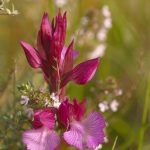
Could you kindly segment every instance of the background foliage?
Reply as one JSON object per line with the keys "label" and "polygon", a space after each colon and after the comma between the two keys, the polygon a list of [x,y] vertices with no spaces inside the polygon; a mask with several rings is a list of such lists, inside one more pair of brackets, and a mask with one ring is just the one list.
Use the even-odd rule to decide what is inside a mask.
{"label": "background foliage", "polygon": [[[105,82],[106,78],[112,76],[115,80],[115,84],[123,90],[123,94],[119,99],[119,107],[117,112],[104,112],[103,115],[108,124],[106,130],[106,134],[109,142],[103,145],[103,150],[111,150],[116,137],[118,137],[115,149],[118,150],[130,150],[137,149],[148,150],[150,149],[149,136],[150,132],[149,127],[150,112],[148,110],[149,106],[148,102],[149,98],[149,93],[148,80],[150,64],[150,41],[150,18],[149,20],[150,13],[149,9],[150,5],[150,0],[128,0],[124,1],[116,0],[112,1],[108,0],[67,0],[70,2],[61,8],[61,12],[67,11],[68,23],[68,27],[66,45],[70,42],[77,29],[81,27],[81,20],[87,10],[92,8],[93,11],[100,10],[104,5],[108,5],[112,16],[112,25],[113,25],[108,34],[107,41],[107,48],[105,54],[101,59],[101,62],[98,70],[94,78],[87,85],[83,86],[76,85],[72,83],[69,84],[67,93],[72,98],[76,97],[77,99],[81,100],[86,97],[88,105],[87,108],[88,113],[96,108],[99,112],[98,103],[103,100],[99,99],[103,93],[99,84],[98,83],[100,80]],[[59,8],[55,4],[53,0],[13,0],[11,1],[15,6],[20,14],[16,16],[9,16],[1,15],[0,18],[0,118],[0,149],[12,149],[17,150],[24,149],[21,144],[21,133],[17,131],[23,126],[26,126],[26,122],[22,122],[19,117],[22,110],[20,103],[20,99],[21,93],[17,90],[16,86],[29,81],[37,88],[44,84],[44,80],[39,70],[35,70],[31,69],[26,60],[22,49],[19,43],[21,39],[36,46],[36,38],[42,17],[44,12],[48,12],[51,20],[52,18],[57,12]],[[81,53],[77,60],[77,63],[87,59],[87,53],[90,49],[85,45],[80,46],[78,39],[78,34],[75,44],[75,48]],[[99,95],[95,96],[91,88],[96,86],[99,91]],[[16,130],[13,128],[18,121],[19,119],[20,126],[15,126]],[[7,119],[12,120],[12,123],[6,121]],[[99,15],[97,19],[102,19]],[[88,42],[94,42],[94,39]],[[4,118],[1,116],[9,116]]]}

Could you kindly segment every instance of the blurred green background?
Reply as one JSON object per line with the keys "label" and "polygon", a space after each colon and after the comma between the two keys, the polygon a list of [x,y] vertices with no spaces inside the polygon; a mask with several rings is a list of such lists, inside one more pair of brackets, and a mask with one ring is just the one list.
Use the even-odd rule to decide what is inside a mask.
{"label": "blurred green background", "polygon": [[[104,80],[111,75],[116,81],[118,86],[123,90],[123,94],[119,99],[119,107],[117,112],[104,112],[103,115],[108,124],[105,132],[109,142],[104,144],[102,149],[107,150],[112,149],[116,136],[118,139],[115,148],[117,150],[150,150],[150,141],[149,137],[150,133],[149,126],[150,112],[146,113],[149,107],[148,102],[145,107],[145,100],[149,101],[149,94],[146,99],[146,91],[149,91],[148,84],[149,84],[148,80],[150,64],[150,10],[149,12],[150,4],[150,0],[127,0],[123,1],[117,0],[112,1],[108,0],[69,0],[66,4],[61,7],[61,13],[67,11],[68,27],[65,45],[68,45],[78,29],[82,27],[81,21],[87,11],[92,9],[92,12],[100,11],[103,6],[107,5],[111,13],[112,23],[112,27],[108,33],[106,42],[107,46],[104,56],[101,58],[101,62],[94,78],[87,85],[83,86],[75,85],[74,83],[70,83],[68,87],[67,93],[71,98],[75,97],[81,101],[85,96],[87,99],[87,111],[90,112],[95,109],[99,110],[97,103],[101,101],[96,102],[96,97],[92,96],[92,92],[91,87],[95,87],[96,83],[100,80]],[[21,95],[15,86],[30,81],[38,88],[44,84],[43,78],[39,70],[35,70],[30,67],[27,62],[19,42],[21,40],[25,41],[35,46],[36,46],[36,41],[37,33],[39,29],[42,17],[44,12],[49,12],[50,21],[58,13],[59,8],[53,0],[12,0],[8,6],[11,7],[11,3],[13,3],[20,14],[15,16],[0,15],[0,115],[8,114],[20,109],[19,101]],[[75,48],[81,53],[75,63],[78,63],[88,59],[86,56],[88,51],[93,51],[86,45],[80,45],[80,34],[76,37]],[[13,133],[9,138],[10,143],[4,148],[17,150],[22,149],[20,143],[20,137],[16,138]],[[1,137],[0,138],[0,145],[9,142]],[[91,40],[87,41],[87,43],[95,44],[94,38]],[[100,14],[95,17],[101,22],[102,18]],[[143,112],[145,111],[145,118],[142,124]],[[142,138],[143,140],[142,149],[139,143],[142,143]],[[144,138],[142,133],[145,129]]]}

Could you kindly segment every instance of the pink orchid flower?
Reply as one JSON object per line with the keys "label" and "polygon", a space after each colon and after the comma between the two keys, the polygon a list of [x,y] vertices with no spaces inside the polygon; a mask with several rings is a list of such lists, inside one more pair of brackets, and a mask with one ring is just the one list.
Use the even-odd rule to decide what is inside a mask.
{"label": "pink orchid flower", "polygon": [[104,120],[100,113],[95,111],[87,116],[87,118],[84,118],[84,117],[85,104],[86,100],[83,100],[79,105],[76,100],[76,99],[73,100],[73,104],[70,104],[68,99],[66,99],[66,100],[62,102],[60,106],[58,111],[61,123],[67,128],[67,130],[63,135],[64,138],[67,143],[78,148],[78,149],[83,150],[87,148],[95,148],[100,144],[104,142],[104,134],[103,129],[106,125]]}
{"label": "pink orchid flower", "polygon": [[77,57],[78,53],[77,51],[73,50],[73,46],[74,42],[72,41],[70,45],[67,47],[64,46],[66,33],[66,25],[67,23],[66,14],[65,12],[63,16],[61,16],[60,11],[56,17],[55,22],[54,24],[54,18],[53,20],[51,24],[50,24],[48,16],[49,15],[45,13],[42,20],[41,27],[38,33],[37,42],[37,48],[35,48],[29,44],[26,43],[22,41],[20,42],[22,47],[23,47],[26,57],[29,63],[32,68],[41,68],[45,79],[49,85],[51,93],[52,92],[58,92],[58,89],[60,89],[66,85],[69,81],[73,81],[78,84],[84,84],[91,80],[95,73],[98,65],[100,61],[100,59],[98,58],[86,61],[78,65],[74,68],[73,69],[74,59]]}
{"label": "pink orchid flower", "polygon": [[34,112],[34,119],[31,123],[35,129],[31,129],[24,132],[22,136],[23,143],[26,145],[27,149],[28,150],[54,150],[58,145],[60,141],[60,139],[58,135],[53,131],[55,124],[55,114],[54,109],[48,108],[43,108],[45,109],[41,109]]}

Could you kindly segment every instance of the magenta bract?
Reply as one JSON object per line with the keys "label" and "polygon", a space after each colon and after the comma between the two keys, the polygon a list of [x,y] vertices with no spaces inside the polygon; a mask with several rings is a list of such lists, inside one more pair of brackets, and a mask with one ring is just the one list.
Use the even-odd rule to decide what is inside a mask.
{"label": "magenta bract", "polygon": [[84,109],[82,109],[82,105],[84,108],[85,106],[86,101],[84,99],[79,105],[76,99],[73,100],[73,104],[71,104],[70,105],[69,100],[67,97],[66,100],[62,102],[59,108],[58,112],[60,121],[65,127],[69,127],[68,124],[68,120],[70,121],[74,120],[78,120],[78,121],[82,119],[84,116]]}
{"label": "magenta bract", "polygon": [[73,69],[74,59],[77,57],[78,53],[77,51],[73,50],[73,46],[74,42],[72,41],[70,45],[67,47],[64,46],[66,33],[66,25],[67,23],[66,14],[65,12],[63,16],[59,12],[54,21],[54,18],[51,25],[48,16],[49,15],[45,13],[43,17],[40,29],[38,33],[37,44],[37,48],[35,48],[28,44],[22,41],[20,42],[24,50],[27,59],[31,67],[36,68],[41,68],[45,79],[48,84],[49,84],[50,90],[52,92],[58,92],[58,88],[61,88],[65,86],[69,81],[73,81],[77,83],[78,84],[84,84],[91,80],[94,75],[100,60],[99,58],[98,58],[84,62],[80,64]]}

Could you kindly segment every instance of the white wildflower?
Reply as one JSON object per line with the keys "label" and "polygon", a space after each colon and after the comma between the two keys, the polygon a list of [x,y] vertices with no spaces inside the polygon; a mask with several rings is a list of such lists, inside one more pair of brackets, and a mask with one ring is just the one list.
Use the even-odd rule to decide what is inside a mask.
{"label": "white wildflower", "polygon": [[107,137],[104,137],[104,142],[107,143],[109,142]]}
{"label": "white wildflower", "polygon": [[46,97],[44,106],[49,106],[49,102],[47,98]]}
{"label": "white wildflower", "polygon": [[54,0],[55,5],[58,7],[62,7],[67,4],[68,0]]}
{"label": "white wildflower", "polygon": [[110,18],[105,18],[104,23],[104,27],[109,29],[110,28],[112,27],[112,19]]}
{"label": "white wildflower", "polygon": [[59,107],[61,103],[60,103],[58,95],[57,95],[54,93],[53,92],[50,96],[50,97],[54,102],[53,106],[57,108],[59,108]]}
{"label": "white wildflower", "polygon": [[55,101],[59,101],[59,99],[58,95],[57,95],[54,93],[53,92],[50,96],[51,99]]}
{"label": "white wildflower", "polygon": [[94,51],[88,54],[88,58],[91,59],[98,57],[103,57],[104,53],[105,53],[106,45],[104,44],[99,44],[95,49]]}
{"label": "white wildflower", "polygon": [[100,29],[97,34],[97,39],[100,41],[105,41],[107,37],[107,34],[108,30],[107,29],[103,27],[103,28]]}
{"label": "white wildflower", "polygon": [[106,101],[102,101],[104,102],[99,103],[98,107],[99,107],[101,112],[104,112],[109,109],[108,102]]}
{"label": "white wildflower", "polygon": [[47,90],[43,87],[45,86],[42,86],[39,88],[40,92],[45,92]]}
{"label": "white wildflower", "polygon": [[28,108],[25,110],[25,114],[26,112],[29,119],[32,115],[33,117],[34,112],[32,108]]}
{"label": "white wildflower", "polygon": [[98,146],[93,150],[97,150],[102,149],[102,144],[98,144],[100,145]]}
{"label": "white wildflower", "polygon": [[116,97],[117,96],[121,96],[123,93],[122,89],[117,89],[119,90],[115,90]]}
{"label": "white wildflower", "polygon": [[55,108],[59,108],[59,107],[61,103],[58,101],[54,101],[53,107],[54,105]]}
{"label": "white wildflower", "polygon": [[111,15],[110,10],[109,12],[109,7],[106,5],[105,4],[102,8],[102,14],[106,17],[110,17]]}
{"label": "white wildflower", "polygon": [[22,95],[21,98],[22,99],[20,103],[23,105],[27,105],[29,100],[30,99],[26,96]]}
{"label": "white wildflower", "polygon": [[116,112],[118,109],[119,104],[117,100],[113,100],[110,105],[111,110],[114,112]]}

